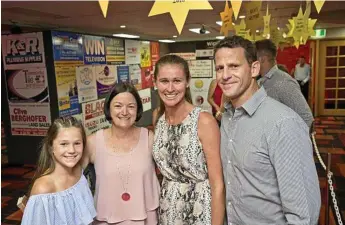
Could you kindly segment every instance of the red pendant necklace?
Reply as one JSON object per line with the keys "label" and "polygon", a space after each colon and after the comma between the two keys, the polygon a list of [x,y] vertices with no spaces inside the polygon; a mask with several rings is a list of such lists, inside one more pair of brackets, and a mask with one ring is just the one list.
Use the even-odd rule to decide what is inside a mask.
{"label": "red pendant necklace", "polygon": [[[129,159],[128,166],[127,175],[124,179],[124,174],[122,173],[121,172],[119,165],[119,161],[117,159],[116,165],[117,171],[121,180],[121,181],[123,188],[124,192],[122,193],[121,198],[122,200],[127,202],[128,201],[131,199],[131,196],[129,192],[128,191],[128,185],[130,177],[131,171],[131,157],[133,150],[132,148],[129,153]],[[114,147],[116,146],[111,146],[113,151],[116,152],[120,152],[115,150],[118,150]],[[110,143],[113,143],[110,141],[109,139]],[[120,156],[116,156],[116,158],[118,157]]]}

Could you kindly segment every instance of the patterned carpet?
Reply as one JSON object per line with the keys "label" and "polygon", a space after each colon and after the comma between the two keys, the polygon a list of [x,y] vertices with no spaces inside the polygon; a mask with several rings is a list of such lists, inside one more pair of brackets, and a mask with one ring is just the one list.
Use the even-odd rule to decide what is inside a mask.
{"label": "patterned carpet", "polygon": [[[335,186],[338,199],[340,203],[343,215],[345,216],[345,117],[322,117],[316,119],[315,126],[317,134],[316,138],[319,149],[323,157],[325,162],[327,162],[325,153],[332,153],[332,168],[335,178]],[[25,193],[34,172],[34,166],[30,165],[25,165],[22,167],[12,167],[8,166],[2,168],[1,177],[1,189],[2,193],[1,200],[1,225],[19,225],[22,215],[21,211],[16,207],[17,199]],[[326,180],[326,175],[318,162],[316,162],[319,174],[323,206],[321,210],[319,224],[321,225],[325,224],[324,219],[325,215],[324,211]],[[329,224],[335,224],[331,213],[331,220]]]}

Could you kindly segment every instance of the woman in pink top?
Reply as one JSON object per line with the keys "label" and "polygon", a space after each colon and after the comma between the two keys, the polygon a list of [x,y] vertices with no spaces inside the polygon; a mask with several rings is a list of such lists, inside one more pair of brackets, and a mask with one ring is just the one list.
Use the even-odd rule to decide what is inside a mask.
{"label": "woman in pink top", "polygon": [[131,84],[122,83],[115,85],[105,101],[104,106],[104,111],[106,119],[113,125],[109,128],[101,130],[89,136],[87,140],[87,150],[83,165],[85,166],[89,163],[94,163],[96,175],[95,203],[97,212],[97,216],[94,225],[105,225],[109,224],[124,225],[157,225],[157,209],[159,205],[159,193],[160,189],[158,180],[155,173],[155,169],[152,157],[152,153],[153,133],[145,128],[139,128],[134,125],[141,117],[143,111],[143,107],[140,96],[136,90]]}

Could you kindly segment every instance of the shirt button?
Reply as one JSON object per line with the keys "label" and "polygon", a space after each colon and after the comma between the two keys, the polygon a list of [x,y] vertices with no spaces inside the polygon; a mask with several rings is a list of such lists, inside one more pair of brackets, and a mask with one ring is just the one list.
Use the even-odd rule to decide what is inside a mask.
{"label": "shirt button", "polygon": [[231,140],[230,138],[230,142],[233,142],[232,138]]}
{"label": "shirt button", "polygon": [[227,184],[230,185],[230,181],[228,181]]}
{"label": "shirt button", "polygon": [[228,203],[229,207],[231,204],[231,202],[229,200]]}
{"label": "shirt button", "polygon": [[229,118],[229,121],[231,121],[231,118]]}
{"label": "shirt button", "polygon": [[231,164],[231,162],[232,161],[228,160],[228,164]]}

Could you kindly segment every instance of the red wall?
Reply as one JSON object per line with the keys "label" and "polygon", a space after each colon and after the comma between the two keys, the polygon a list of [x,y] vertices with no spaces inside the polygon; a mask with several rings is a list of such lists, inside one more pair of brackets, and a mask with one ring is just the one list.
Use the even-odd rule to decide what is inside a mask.
{"label": "red wall", "polygon": [[310,64],[310,42],[308,41],[306,45],[300,45],[298,49],[295,47],[287,47],[283,49],[283,51],[282,52],[279,48],[278,50],[277,57],[277,63],[285,65],[288,68],[289,74],[291,71],[295,66],[297,62],[297,60],[300,56],[304,56],[306,60],[307,63]]}

